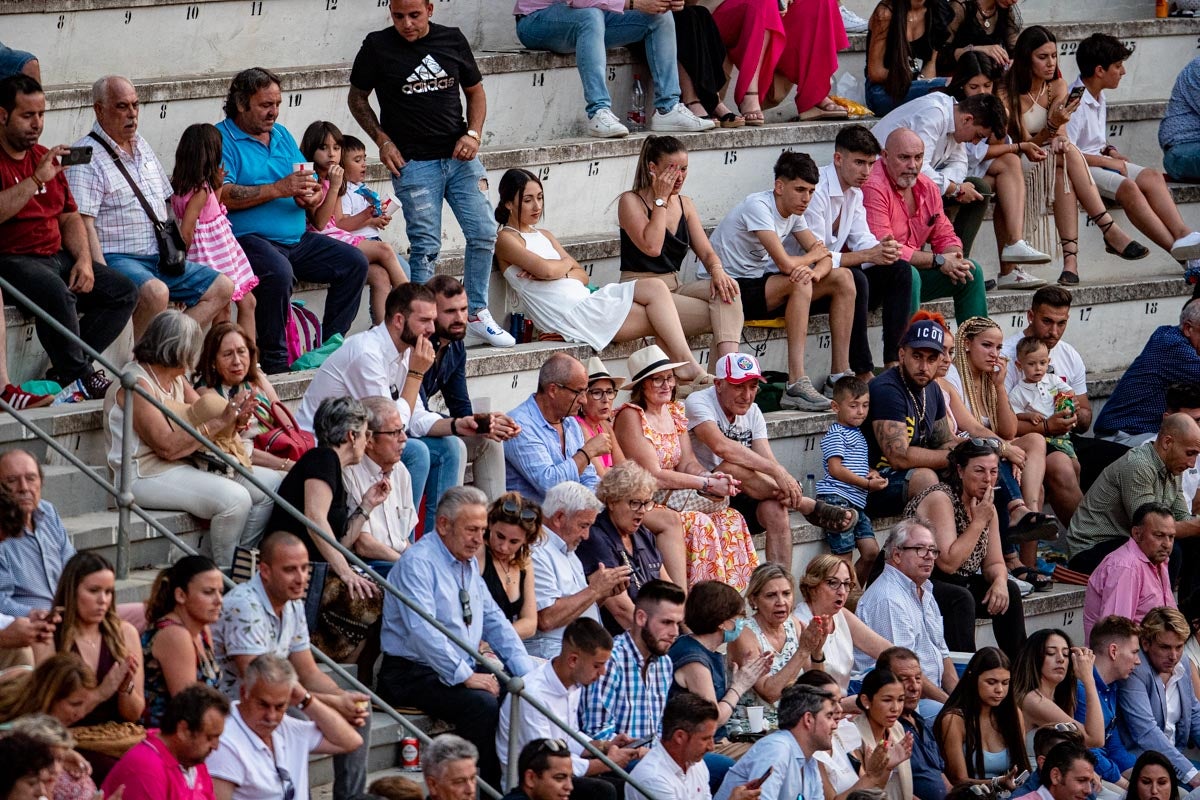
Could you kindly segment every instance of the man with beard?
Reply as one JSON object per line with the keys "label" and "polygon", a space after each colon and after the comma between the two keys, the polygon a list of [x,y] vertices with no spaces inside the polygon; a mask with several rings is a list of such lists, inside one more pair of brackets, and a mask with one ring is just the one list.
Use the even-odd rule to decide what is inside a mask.
{"label": "man with beard", "polygon": [[325,398],[344,396],[362,398],[374,396],[391,397],[409,437],[401,459],[411,476],[414,506],[419,508],[423,494],[426,501],[425,534],[433,530],[439,499],[450,487],[463,484],[467,448],[459,437],[476,433],[478,424],[472,415],[446,418],[427,409],[419,394],[421,385],[436,356],[430,337],[434,334],[437,311],[434,293],[422,284],[410,283],[395,288],[387,298],[384,323],[351,337],[321,365],[306,391],[297,415],[298,424],[311,432],[316,409]]}
{"label": "man with beard", "polygon": [[1088,580],[1084,605],[1084,636],[1089,637],[1093,626],[1100,620],[1111,615],[1126,617],[1137,623],[1152,609],[1164,606],[1177,608],[1167,567],[1176,537],[1176,524],[1171,507],[1152,501],[1137,507],[1132,518],[1133,525],[1129,540],[1103,558]]}
{"label": "man with beard", "polygon": [[[436,275],[425,285],[434,293],[437,310],[434,335],[430,339],[436,354],[434,363],[427,371],[420,388],[421,399],[428,405],[430,399],[440,393],[448,413],[456,417],[472,416],[473,410],[466,378],[466,349],[464,340],[468,331],[468,299],[464,285],[456,278],[446,275]],[[474,485],[482,490],[489,499],[494,499],[506,491],[504,453],[502,443],[520,432],[519,426],[504,413],[492,412],[484,424],[487,429],[465,439],[467,457],[473,464]]]}
{"label": "man with beard", "polygon": [[[470,643],[487,642],[510,675],[523,676],[534,668],[522,642],[488,590],[475,561],[487,527],[487,498],[475,487],[454,487],[446,492],[436,518],[436,535],[425,535],[405,553],[388,574],[389,582],[439,619],[460,639]],[[456,732],[479,749],[479,775],[492,786],[498,785],[500,770],[495,745],[500,689],[498,679],[392,594],[384,594],[382,644],[384,657],[378,680],[379,695],[395,707],[412,706],[454,725]],[[672,676],[668,666],[666,681]]]}
{"label": "man with beard", "polygon": [[[888,135],[882,157],[874,166],[863,190],[868,226],[878,240],[894,237],[900,244],[900,257],[895,266],[905,264],[913,266],[910,310],[915,313],[920,304],[942,297],[953,297],[956,320],[960,323],[968,318],[988,315],[982,269],[963,256],[963,245],[945,214],[940,190],[933,180],[921,172],[924,161],[925,144],[919,135],[907,128],[897,128]],[[932,251],[922,249],[931,244]]]}
{"label": "man with beard", "polygon": [[948,418],[943,394],[933,380],[944,352],[944,329],[932,320],[922,320],[912,324],[902,338],[899,349],[899,364],[870,382],[870,406],[868,424],[864,428],[869,448],[869,462],[888,482],[888,488],[868,494],[867,511],[871,517],[898,514],[910,498],[938,482],[937,471],[947,468],[947,452],[956,441]]}

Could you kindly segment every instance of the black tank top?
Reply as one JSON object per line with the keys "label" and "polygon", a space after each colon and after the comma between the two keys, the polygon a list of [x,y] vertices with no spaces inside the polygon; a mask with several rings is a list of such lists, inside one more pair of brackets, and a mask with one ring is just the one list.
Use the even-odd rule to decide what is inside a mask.
{"label": "black tank top", "polygon": [[525,570],[520,570],[519,577],[521,592],[515,600],[510,600],[503,582],[495,566],[491,552],[485,547],[485,562],[482,577],[486,586],[504,615],[510,622],[514,621],[519,617],[524,601],[524,588]]}
{"label": "black tank top", "polygon": [[[669,274],[679,272],[690,245],[690,235],[688,229],[686,215],[681,215],[679,225],[674,233],[668,230],[665,232],[663,245],[659,256],[653,257],[646,254],[637,247],[624,229],[620,229],[620,244],[621,270],[632,272],[648,272],[658,274]],[[640,194],[634,193],[646,205],[648,219],[653,211]]]}

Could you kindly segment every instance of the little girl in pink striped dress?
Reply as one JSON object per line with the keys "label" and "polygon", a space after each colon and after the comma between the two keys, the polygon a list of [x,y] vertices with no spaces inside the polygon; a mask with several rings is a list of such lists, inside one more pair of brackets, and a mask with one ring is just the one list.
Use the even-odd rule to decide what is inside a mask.
{"label": "little girl in pink striped dress", "polygon": [[[238,310],[237,322],[248,339],[255,340],[255,300],[252,290],[260,282],[232,231],[221,197],[224,187],[225,170],[222,161],[222,138],[217,128],[209,123],[190,125],[182,134],[178,147],[171,181],[173,189],[172,205],[184,239],[188,244],[187,259],[213,268],[228,277],[234,284],[232,299]],[[227,313],[213,322],[229,317]]]}

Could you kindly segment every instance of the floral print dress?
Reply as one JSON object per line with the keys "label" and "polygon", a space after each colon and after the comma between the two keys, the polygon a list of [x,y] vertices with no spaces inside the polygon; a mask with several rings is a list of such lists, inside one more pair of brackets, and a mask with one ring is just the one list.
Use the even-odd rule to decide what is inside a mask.
{"label": "floral print dress", "polygon": [[[729,584],[740,592],[747,587],[751,573],[758,565],[758,560],[746,521],[739,512],[729,506],[713,514],[690,511],[681,512],[687,556],[687,582],[689,587],[701,581],[718,580]],[[683,403],[676,401],[667,405],[675,428],[671,433],[663,433],[651,427],[643,409],[633,404],[627,405],[639,414],[644,435],[654,448],[661,469],[674,470],[683,457],[680,437],[687,435],[687,420]]]}

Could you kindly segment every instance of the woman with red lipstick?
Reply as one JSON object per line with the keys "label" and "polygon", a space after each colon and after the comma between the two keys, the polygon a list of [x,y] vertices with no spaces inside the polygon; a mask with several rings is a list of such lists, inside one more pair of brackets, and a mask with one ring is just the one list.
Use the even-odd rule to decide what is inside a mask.
{"label": "woman with red lipstick", "polygon": [[[1086,747],[1104,747],[1105,726],[1093,668],[1095,656],[1090,649],[1073,647],[1070,639],[1064,631],[1057,629],[1043,629],[1032,634],[1013,663],[1012,690],[1014,701],[1023,714],[1028,748],[1037,729],[1043,726],[1065,723],[1081,727]],[[1086,724],[1079,726],[1074,717],[1077,704],[1077,687],[1080,683],[1084,688],[1086,700]]]}
{"label": "woman with red lipstick", "polygon": [[958,684],[935,719],[933,730],[945,763],[945,777],[955,786],[964,783],[990,784],[994,788],[1014,789],[1016,772],[1026,769],[1029,763],[1023,732],[1023,719],[1010,691],[1010,662],[1003,652],[994,647],[984,647],[977,651],[968,664]]}
{"label": "woman with red lipstick", "polygon": [[854,723],[862,737],[863,749],[855,755],[860,762],[865,762],[876,747],[883,747],[888,752],[890,769],[882,787],[888,800],[913,800],[912,770],[910,761],[913,743],[912,733],[906,733],[898,720],[903,712],[905,692],[903,684],[895,674],[885,669],[875,669],[865,674],[857,700],[858,707],[863,713],[855,718]]}

